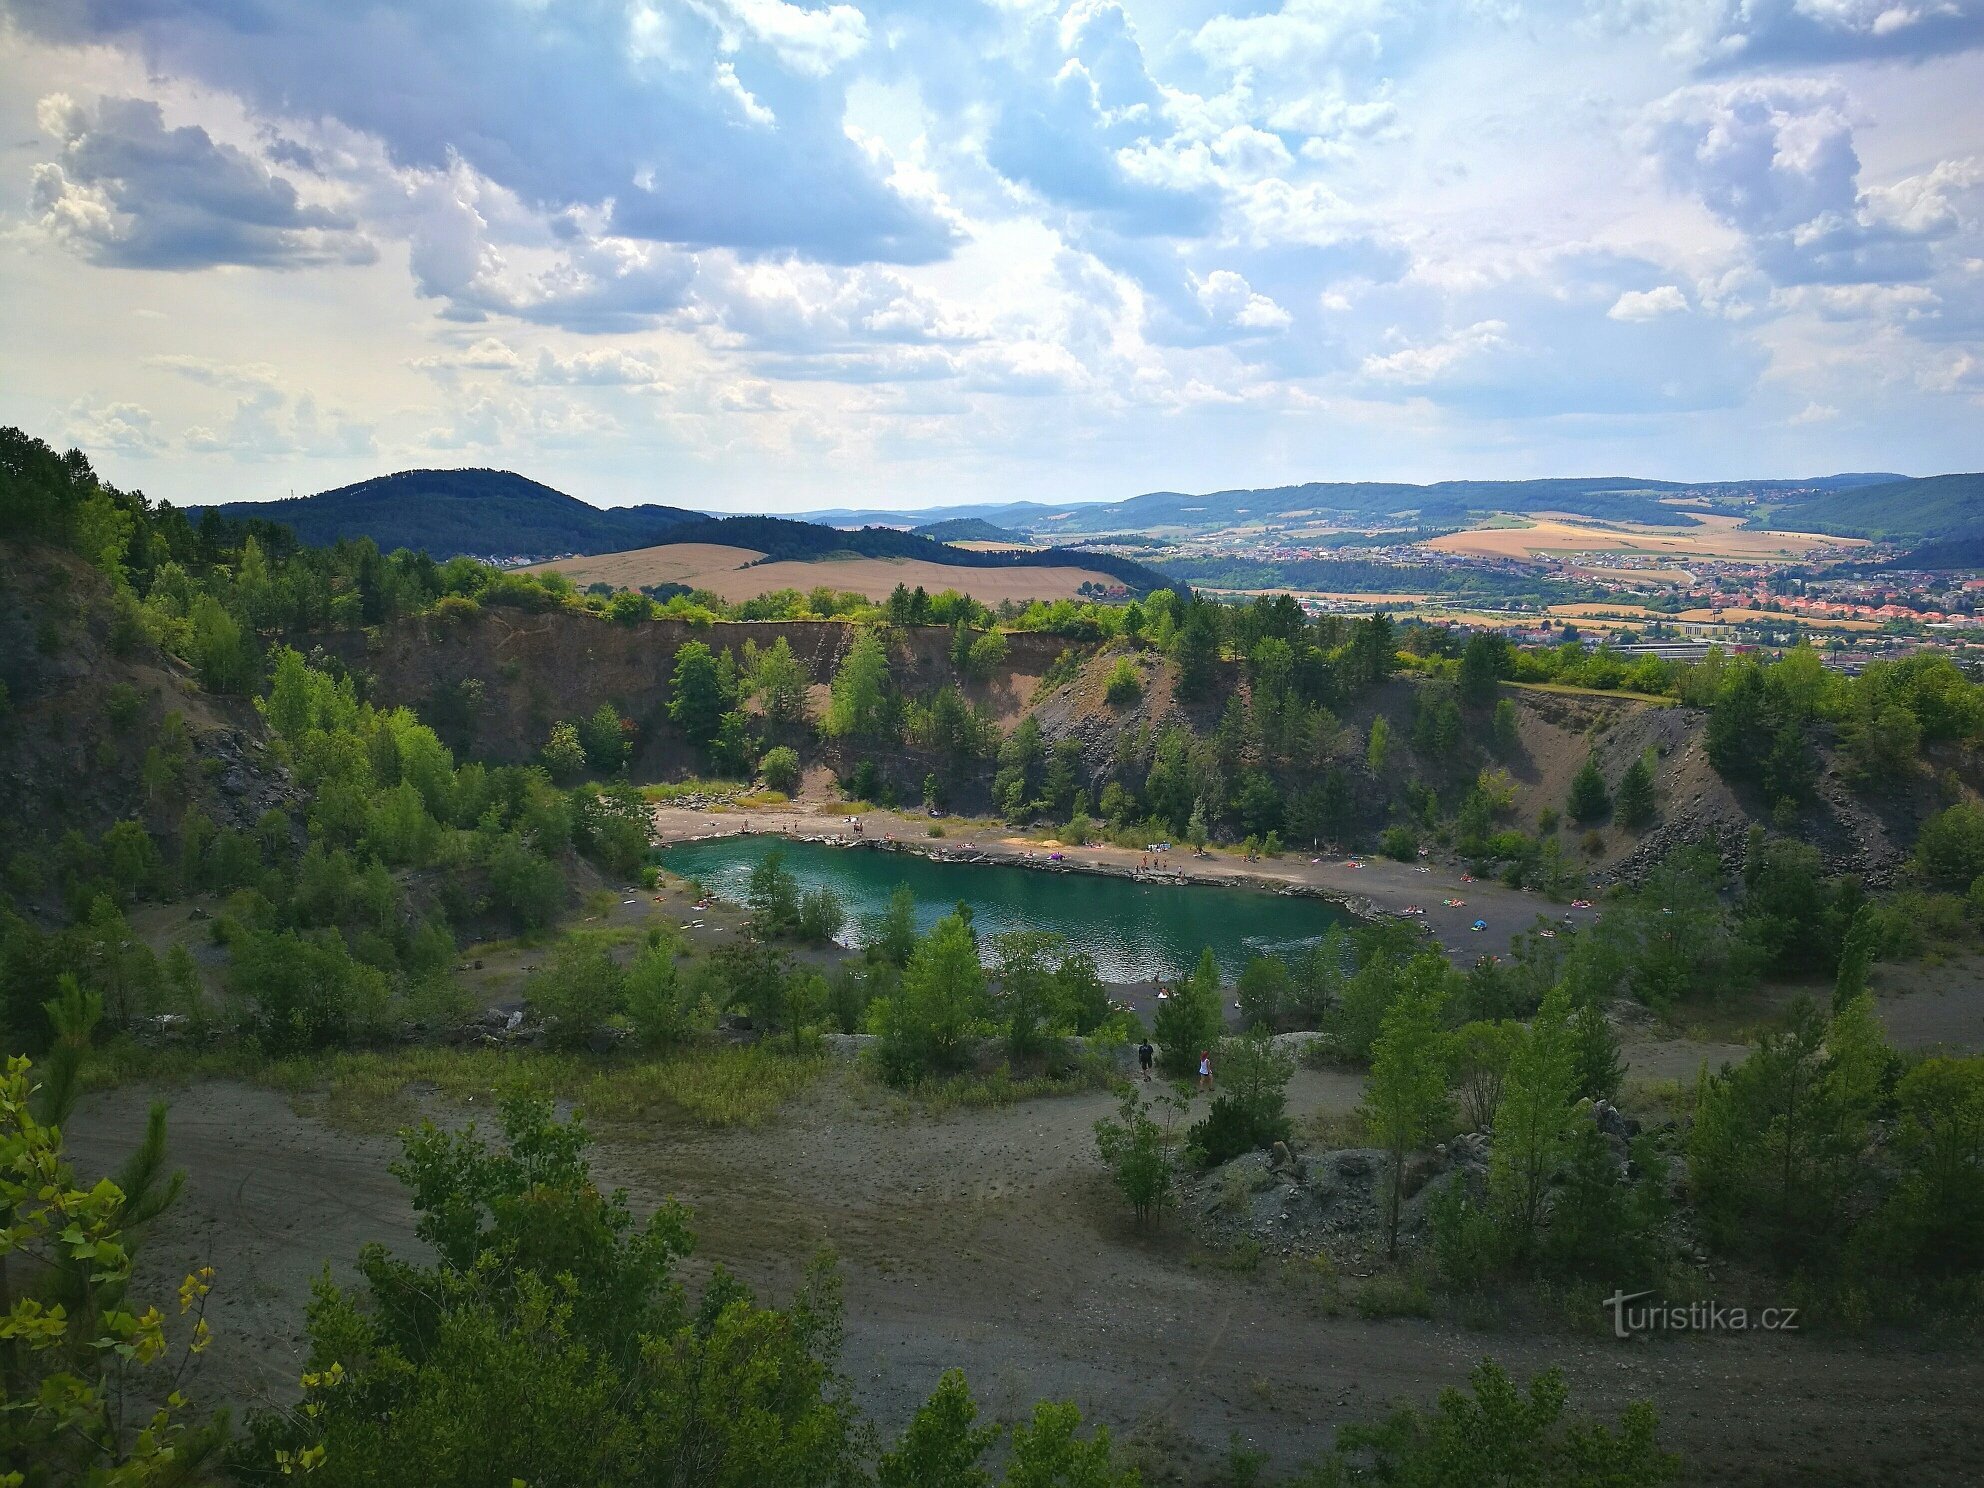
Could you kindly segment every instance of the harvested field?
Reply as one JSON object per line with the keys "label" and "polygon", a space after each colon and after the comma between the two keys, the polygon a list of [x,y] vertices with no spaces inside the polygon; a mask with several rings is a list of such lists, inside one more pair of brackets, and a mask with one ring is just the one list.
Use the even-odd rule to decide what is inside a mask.
{"label": "harvested field", "polygon": [[622,552],[562,559],[529,566],[524,572],[560,571],[581,588],[598,582],[631,589],[665,583],[700,584],[703,575],[739,569],[766,556],[757,550],[718,544],[687,543],[662,545]]}
{"label": "harvested field", "polygon": [[750,549],[710,544],[667,544],[628,552],[563,559],[532,566],[532,571],[557,570],[581,586],[602,582],[629,589],[669,582],[706,590],[734,603],[786,588],[806,591],[822,586],[883,600],[899,583],[937,593],[952,588],[990,605],[1012,600],[1079,598],[1083,583],[1118,588],[1120,581],[1099,571],[1075,567],[982,567],[940,564],[924,560],[855,557],[759,562],[765,555]]}
{"label": "harvested field", "polygon": [[1648,553],[1689,557],[1743,559],[1766,562],[1799,560],[1819,548],[1866,546],[1862,540],[1795,532],[1744,529],[1728,516],[1700,516],[1694,528],[1682,531],[1631,524],[1600,524],[1544,517],[1525,527],[1478,528],[1428,540],[1422,546],[1463,555],[1510,559],[1592,552]]}
{"label": "harvested field", "polygon": [[1681,612],[1673,618],[1690,623],[1721,623],[1762,622],[1787,623],[1811,628],[1874,632],[1882,629],[1881,622],[1794,614],[1746,608],[1712,609],[1698,608]]}

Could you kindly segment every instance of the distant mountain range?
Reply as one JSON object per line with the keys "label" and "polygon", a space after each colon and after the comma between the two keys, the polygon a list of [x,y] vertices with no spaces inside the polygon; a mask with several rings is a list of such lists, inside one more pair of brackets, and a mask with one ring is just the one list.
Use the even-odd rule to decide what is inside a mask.
{"label": "distant mountain range", "polygon": [[[1053,506],[1027,501],[906,510],[830,509],[792,518],[715,516],[664,505],[601,508],[510,471],[469,469],[403,471],[302,498],[219,506],[221,514],[280,522],[311,546],[369,535],[383,551],[419,547],[439,558],[461,554],[535,557],[616,552],[671,542],[723,542],[760,549],[775,558],[819,556],[834,551],[955,563],[985,560],[943,544],[958,540],[1078,542],[1109,534],[1190,533],[1257,523],[1283,527],[1315,520],[1349,528],[1458,527],[1487,512],[1561,511],[1595,519],[1685,526],[1691,509],[1740,513],[1756,524],[1918,544],[1938,562],[1953,562],[1972,554],[1984,536],[1984,475],[1958,474],[1915,479],[1887,473],[1848,473],[1802,479],[1691,484],[1620,477],[1434,483],[1329,482],[1205,493],[1153,492],[1114,502]],[[1124,580],[1140,590],[1157,581],[1154,571],[1124,559]]]}
{"label": "distant mountain range", "polygon": [[948,519],[976,519],[1043,538],[1154,530],[1209,531],[1250,522],[1313,518],[1379,526],[1457,526],[1484,512],[1561,511],[1594,518],[1685,526],[1686,511],[1671,504],[1674,497],[1694,497],[1714,506],[1775,499],[1790,504],[1801,498],[1908,481],[1893,473],[1848,473],[1805,479],[1686,483],[1627,477],[1570,478],[1511,481],[1450,481],[1424,485],[1378,482],[1317,482],[1282,487],[1223,490],[1209,493],[1152,492],[1115,502],[1054,506],[1032,502],[894,511],[843,508],[805,513],[807,519],[838,526],[870,523],[919,528]]}
{"label": "distant mountain range", "polygon": [[849,532],[799,519],[764,516],[716,516],[657,504],[603,509],[509,471],[468,469],[404,471],[301,498],[219,505],[215,510],[232,519],[254,518],[284,525],[309,547],[369,536],[385,553],[400,548],[421,549],[438,559],[461,555],[498,558],[612,553],[671,543],[710,543],[758,550],[770,561],[846,554],[874,558],[912,558],[959,567],[1077,566],[1111,575],[1139,594],[1172,582],[1146,565],[1113,555],[1040,550],[1018,553],[976,553],[892,527],[869,527]]}
{"label": "distant mountain range", "polygon": [[704,513],[660,505],[601,508],[512,472],[488,469],[406,470],[308,496],[275,501],[227,503],[216,508],[226,517],[263,519],[289,527],[306,546],[326,546],[345,538],[371,537],[384,553],[398,548],[423,549],[438,559],[459,555],[496,556],[606,553],[663,543],[674,528],[707,520]]}

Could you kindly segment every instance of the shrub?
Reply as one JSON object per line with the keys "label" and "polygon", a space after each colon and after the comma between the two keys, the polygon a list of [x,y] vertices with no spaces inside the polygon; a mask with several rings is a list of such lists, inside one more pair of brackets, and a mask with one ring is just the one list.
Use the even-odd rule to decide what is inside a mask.
{"label": "shrub", "polygon": [[1219,1088],[1206,1116],[1191,1128],[1187,1139],[1195,1161],[1209,1167],[1288,1139],[1292,1129],[1286,1113],[1286,1089],[1294,1070],[1294,1055],[1277,1046],[1266,1032],[1256,1029],[1239,1037],[1221,1040],[1216,1053],[1215,1069]]}
{"label": "shrub", "polygon": [[604,947],[592,939],[568,938],[558,946],[552,967],[533,974],[526,983],[524,993],[527,1006],[546,1025],[546,1041],[557,1049],[582,1049],[609,1018],[622,1011],[626,1003],[626,978]]}
{"label": "shrub", "polygon": [[1132,1206],[1138,1223],[1161,1224],[1164,1209],[1170,1204],[1175,1184],[1175,1167],[1166,1130],[1151,1116],[1151,1106],[1140,1101],[1134,1088],[1124,1095],[1117,1120],[1099,1120],[1094,1128],[1101,1157],[1114,1182]]}
{"label": "shrub", "polygon": [[797,753],[792,747],[780,745],[768,751],[759,762],[759,770],[765,785],[770,789],[790,794],[797,789],[801,776],[801,764]]}
{"label": "shrub", "polygon": [[1133,707],[1143,696],[1143,684],[1141,673],[1129,657],[1119,657],[1108,679],[1105,696],[1108,704],[1113,707]]}
{"label": "shrub", "polygon": [[1385,855],[1402,862],[1413,862],[1417,859],[1419,843],[1417,835],[1408,827],[1400,825],[1387,828],[1380,836],[1380,849]]}

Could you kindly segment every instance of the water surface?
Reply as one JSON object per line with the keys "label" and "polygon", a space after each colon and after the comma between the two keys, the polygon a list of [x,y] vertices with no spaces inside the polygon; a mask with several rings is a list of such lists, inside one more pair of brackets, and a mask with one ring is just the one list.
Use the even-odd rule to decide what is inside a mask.
{"label": "water surface", "polygon": [[684,843],[663,850],[659,861],[670,873],[698,879],[721,899],[744,902],[751,870],[776,848],[785,851],[787,867],[805,890],[830,885],[850,912],[841,940],[848,945],[862,944],[866,922],[884,911],[896,884],[907,883],[915,897],[917,928],[927,930],[960,901],[970,904],[982,943],[1006,930],[1051,930],[1094,957],[1104,979],[1123,982],[1174,977],[1194,964],[1209,945],[1224,975],[1232,979],[1253,955],[1296,952],[1351,916],[1341,907],[1323,899],[1203,885],[1147,884],[1100,874],[1043,871],[1000,864],[935,862],[911,853],[788,841],[758,834]]}

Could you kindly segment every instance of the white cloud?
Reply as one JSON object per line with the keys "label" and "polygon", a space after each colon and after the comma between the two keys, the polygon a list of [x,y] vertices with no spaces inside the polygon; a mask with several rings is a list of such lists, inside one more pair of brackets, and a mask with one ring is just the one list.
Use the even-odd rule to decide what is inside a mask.
{"label": "white cloud", "polygon": [[1648,291],[1629,291],[1622,293],[1607,312],[1609,319],[1631,322],[1654,320],[1664,315],[1685,312],[1688,308],[1687,298],[1679,286],[1663,285]]}

